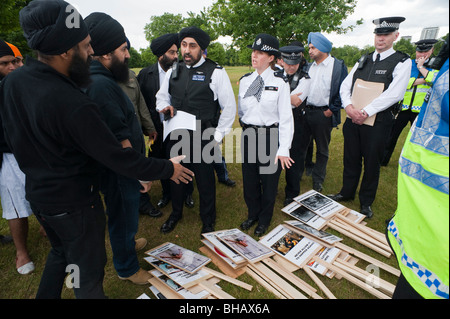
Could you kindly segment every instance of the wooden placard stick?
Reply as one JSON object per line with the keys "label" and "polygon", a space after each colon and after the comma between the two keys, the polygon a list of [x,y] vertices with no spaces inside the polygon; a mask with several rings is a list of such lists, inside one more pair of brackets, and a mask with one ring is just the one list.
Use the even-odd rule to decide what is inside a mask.
{"label": "wooden placard stick", "polygon": [[249,264],[248,264],[246,268],[246,272],[257,282],[267,290],[273,294],[280,299],[287,299],[287,297],[282,293],[275,288],[262,278],[260,276],[254,268]]}
{"label": "wooden placard stick", "polygon": [[[361,238],[344,229],[338,224],[333,221],[330,221],[328,225],[332,228],[344,235],[358,242],[371,249],[388,258],[391,256],[391,253],[387,252],[381,248],[377,246],[372,244]],[[340,243],[336,243],[337,246]]]}
{"label": "wooden placard stick", "polygon": [[336,217],[347,224],[348,224],[358,229],[368,235],[385,244],[386,245],[388,245],[385,235],[367,226],[356,223],[346,217],[342,215],[336,215]]}
{"label": "wooden placard stick", "polygon": [[[355,266],[350,265],[344,262],[336,261],[333,264],[361,280],[375,288],[386,293],[392,297],[395,289],[395,286],[388,282],[378,277],[375,277],[371,274],[366,271]],[[368,279],[374,277],[375,281]]]}
{"label": "wooden placard stick", "polygon": [[216,277],[231,283],[235,285],[245,289],[249,291],[252,291],[253,288],[254,287],[246,283],[221,273],[209,268],[206,267],[202,268],[202,269],[215,277]]}
{"label": "wooden placard stick", "polygon": [[273,285],[293,299],[307,299],[307,297],[302,294],[288,283],[271,270],[266,266],[260,262],[259,262],[252,265],[260,275],[264,278],[272,285]]}
{"label": "wooden placard stick", "polygon": [[392,254],[392,252],[390,246],[360,230],[353,225],[343,222],[345,221],[339,220],[334,220],[334,221],[337,225],[359,237],[375,245],[389,253]]}
{"label": "wooden placard stick", "polygon": [[272,259],[268,258],[269,259],[263,260],[263,264],[264,263],[275,271],[294,285],[314,299],[323,299],[321,296],[316,293],[317,291],[316,289],[308,284],[302,280],[297,276],[285,269]]}
{"label": "wooden placard stick", "polygon": [[208,281],[202,281],[204,282],[200,282],[198,285],[206,290],[210,293],[215,296],[219,299],[235,299],[235,298],[221,289],[216,286],[212,283]]}
{"label": "wooden placard stick", "polygon": [[302,268],[307,274],[319,287],[325,294],[329,299],[337,299],[331,291],[326,286],[314,273],[308,266],[306,266]]}
{"label": "wooden placard stick", "polygon": [[315,261],[322,264],[322,265],[335,272],[340,274],[343,277],[350,282],[363,289],[370,293],[376,297],[382,299],[391,299],[390,297],[386,295],[374,288],[361,281],[340,268],[328,263],[314,255],[313,260]]}
{"label": "wooden placard stick", "polygon": [[342,243],[338,243],[337,242],[336,247],[341,249],[351,254],[372,264],[377,266],[386,271],[399,277],[401,273],[399,270],[376,259],[361,252],[346,245]]}

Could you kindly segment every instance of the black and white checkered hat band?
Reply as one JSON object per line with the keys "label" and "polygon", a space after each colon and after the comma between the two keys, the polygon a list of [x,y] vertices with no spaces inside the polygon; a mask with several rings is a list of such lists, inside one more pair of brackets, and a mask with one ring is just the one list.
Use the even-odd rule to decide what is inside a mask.
{"label": "black and white checkered hat band", "polygon": [[390,28],[399,29],[400,23],[388,23],[390,22],[383,21],[382,23],[377,25],[377,28]]}
{"label": "black and white checkered hat band", "polygon": [[264,51],[268,52],[273,51],[278,52],[279,50],[267,45],[263,45],[260,50],[260,51]]}

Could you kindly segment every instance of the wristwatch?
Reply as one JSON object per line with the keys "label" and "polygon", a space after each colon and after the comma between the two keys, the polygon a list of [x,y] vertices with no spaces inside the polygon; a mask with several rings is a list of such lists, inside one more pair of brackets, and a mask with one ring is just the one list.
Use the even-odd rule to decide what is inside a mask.
{"label": "wristwatch", "polygon": [[364,116],[368,116],[368,114],[363,110],[361,110],[361,114]]}
{"label": "wristwatch", "polygon": [[425,67],[423,66],[418,67],[419,70]]}

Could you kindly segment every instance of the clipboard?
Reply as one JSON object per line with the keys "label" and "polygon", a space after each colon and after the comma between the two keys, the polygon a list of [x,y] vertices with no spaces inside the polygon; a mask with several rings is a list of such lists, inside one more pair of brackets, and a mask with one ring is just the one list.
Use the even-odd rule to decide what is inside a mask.
{"label": "clipboard", "polygon": [[[382,94],[384,90],[384,84],[376,82],[369,82],[359,79],[357,79],[354,84],[352,96],[352,104],[356,109],[361,110],[366,106],[370,104],[371,102]],[[376,118],[376,113],[366,119],[363,124],[373,126]]]}

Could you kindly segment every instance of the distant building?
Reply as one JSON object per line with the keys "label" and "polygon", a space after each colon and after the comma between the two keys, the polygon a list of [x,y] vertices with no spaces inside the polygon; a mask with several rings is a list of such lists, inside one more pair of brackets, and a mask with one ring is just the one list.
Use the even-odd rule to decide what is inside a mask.
{"label": "distant building", "polygon": [[422,30],[420,40],[427,39],[438,39],[439,27],[428,27],[430,28],[425,28]]}
{"label": "distant building", "polygon": [[400,38],[408,41],[411,42],[412,38],[412,36],[403,36]]}

